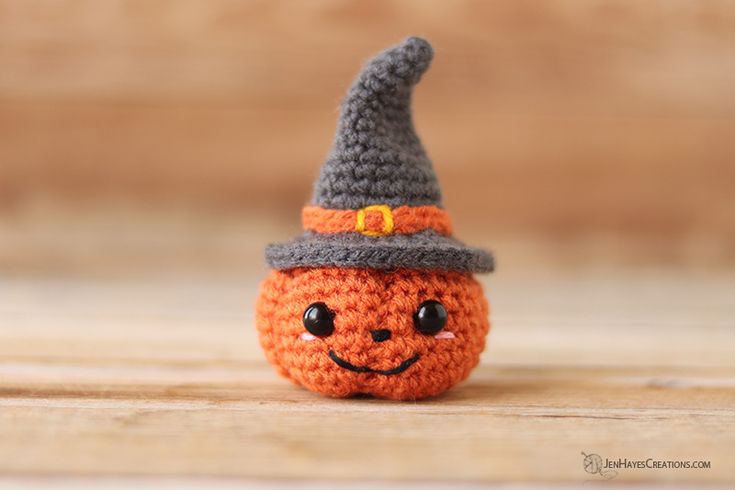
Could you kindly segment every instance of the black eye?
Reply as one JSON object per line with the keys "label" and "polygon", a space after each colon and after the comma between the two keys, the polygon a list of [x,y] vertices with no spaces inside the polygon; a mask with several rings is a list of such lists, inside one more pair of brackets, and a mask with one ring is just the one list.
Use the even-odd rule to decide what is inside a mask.
{"label": "black eye", "polygon": [[307,331],[312,334],[319,337],[323,337],[331,335],[334,330],[334,325],[333,320],[334,314],[324,303],[318,302],[319,303],[314,303],[307,307],[303,316],[303,324]]}
{"label": "black eye", "polygon": [[414,315],[414,322],[417,330],[423,334],[430,335],[436,334],[446,325],[448,316],[446,310],[441,303],[433,300],[429,300],[422,303]]}

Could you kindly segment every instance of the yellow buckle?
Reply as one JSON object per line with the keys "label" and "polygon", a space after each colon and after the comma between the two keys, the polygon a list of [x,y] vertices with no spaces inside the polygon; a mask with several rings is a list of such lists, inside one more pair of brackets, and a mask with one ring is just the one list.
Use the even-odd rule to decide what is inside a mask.
{"label": "yellow buckle", "polygon": [[[394,224],[392,211],[390,207],[386,205],[372,205],[363,208],[357,211],[355,230],[367,236],[383,236],[391,234],[394,229]],[[381,231],[367,230],[365,228],[366,214],[372,211],[376,211],[381,213],[383,221],[383,227]]]}

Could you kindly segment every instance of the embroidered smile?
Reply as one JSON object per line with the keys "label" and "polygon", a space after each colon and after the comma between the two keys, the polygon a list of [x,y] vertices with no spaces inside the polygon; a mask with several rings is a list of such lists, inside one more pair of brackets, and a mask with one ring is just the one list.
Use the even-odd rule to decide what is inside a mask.
{"label": "embroidered smile", "polygon": [[391,369],[383,370],[374,369],[366,366],[356,366],[338,356],[334,351],[330,350],[328,354],[330,358],[339,366],[350,371],[361,373],[375,373],[385,375],[395,375],[403,372],[416,362],[421,357],[417,354],[402,362],[397,366]]}

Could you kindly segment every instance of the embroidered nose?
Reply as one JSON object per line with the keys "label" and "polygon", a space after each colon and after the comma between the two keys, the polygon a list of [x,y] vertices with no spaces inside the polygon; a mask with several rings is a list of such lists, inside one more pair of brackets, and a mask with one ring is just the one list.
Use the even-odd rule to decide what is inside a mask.
{"label": "embroidered nose", "polygon": [[370,332],[373,340],[376,342],[382,342],[387,340],[390,339],[391,335],[391,331],[387,329],[379,329],[377,330],[373,330]]}

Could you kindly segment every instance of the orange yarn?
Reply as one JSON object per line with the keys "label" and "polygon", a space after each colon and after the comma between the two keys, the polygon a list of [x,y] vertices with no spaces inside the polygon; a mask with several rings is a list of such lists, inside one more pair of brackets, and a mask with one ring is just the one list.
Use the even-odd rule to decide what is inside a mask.
{"label": "orange yarn", "polygon": [[[299,268],[287,270],[272,271],[262,286],[256,309],[256,321],[261,343],[269,360],[282,375],[311,390],[330,396],[341,397],[363,393],[385,398],[405,400],[422,398],[440,393],[466,378],[478,362],[489,329],[487,304],[480,285],[470,274],[445,271],[411,270],[383,271],[367,269],[320,268]],[[441,332],[451,332],[455,338],[437,338],[419,333],[414,326],[413,316],[420,304],[427,300],[436,300],[443,304],[448,314],[447,324]],[[329,336],[306,340],[301,337],[305,330],[301,318],[309,304],[323,301],[334,313],[334,332]],[[354,372],[339,366],[329,356],[330,350],[349,363],[377,370],[391,370],[417,354],[419,360],[399,374],[389,375],[372,372]],[[389,329],[392,335],[389,340],[381,342],[372,341],[370,330]]]}
{"label": "orange yarn", "polygon": [[[390,233],[382,233],[385,229],[385,217],[380,212],[366,208],[365,215],[365,229],[381,234],[399,233],[404,234],[412,234],[427,229],[432,229],[442,235],[451,236],[452,228],[448,213],[444,210],[435,206],[400,206],[389,211],[392,215],[392,225]],[[359,210],[327,209],[315,206],[305,206],[302,211],[302,223],[304,229],[322,233],[334,233],[359,231],[357,226]]]}

